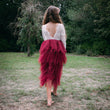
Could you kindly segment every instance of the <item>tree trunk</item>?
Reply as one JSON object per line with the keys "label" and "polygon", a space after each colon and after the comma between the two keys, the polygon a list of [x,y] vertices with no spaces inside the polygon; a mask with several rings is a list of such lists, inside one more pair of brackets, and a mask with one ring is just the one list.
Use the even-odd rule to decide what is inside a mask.
{"label": "tree trunk", "polygon": [[28,44],[27,51],[27,56],[30,57],[30,46]]}

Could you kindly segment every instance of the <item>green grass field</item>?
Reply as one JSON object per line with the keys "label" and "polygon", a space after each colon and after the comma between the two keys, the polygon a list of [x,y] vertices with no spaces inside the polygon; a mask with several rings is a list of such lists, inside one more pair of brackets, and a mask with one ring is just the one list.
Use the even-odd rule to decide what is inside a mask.
{"label": "green grass field", "polygon": [[55,102],[49,109],[46,105],[46,100],[47,98],[46,93],[46,89],[45,87],[41,88],[39,88],[39,80],[38,78],[40,74],[40,66],[38,62],[39,53],[35,53],[32,57],[27,57],[27,53],[1,52],[0,55],[0,110],[110,110],[110,58],[98,57],[91,57],[74,55],[70,54],[66,54],[67,56],[67,62],[64,66],[63,68],[63,72],[61,80],[61,84],[58,89],[58,97],[52,97]]}

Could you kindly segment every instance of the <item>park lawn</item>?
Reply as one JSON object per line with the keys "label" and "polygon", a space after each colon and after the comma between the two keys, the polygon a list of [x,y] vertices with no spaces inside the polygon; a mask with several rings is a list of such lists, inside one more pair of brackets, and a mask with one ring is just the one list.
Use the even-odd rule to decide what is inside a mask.
{"label": "park lawn", "polygon": [[0,109],[7,110],[48,110],[46,109],[53,110],[109,110],[110,108],[110,58],[98,57],[79,56],[77,55],[67,53],[67,62],[64,66],[63,68],[63,72],[61,80],[61,84],[58,89],[58,97],[52,97],[55,102],[52,107],[48,108],[46,106],[46,91],[45,87],[41,88],[39,88],[39,78],[38,78],[40,74],[40,66],[38,62],[39,53],[35,53],[33,56],[29,57],[28,58],[26,53],[14,52],[1,52],[0,55]]}

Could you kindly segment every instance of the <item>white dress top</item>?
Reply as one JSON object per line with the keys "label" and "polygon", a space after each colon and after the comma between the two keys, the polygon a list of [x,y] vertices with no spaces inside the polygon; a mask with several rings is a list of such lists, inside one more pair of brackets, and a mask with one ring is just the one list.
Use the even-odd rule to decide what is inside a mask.
{"label": "white dress top", "polygon": [[57,40],[61,40],[66,50],[66,35],[64,25],[59,23],[56,28],[56,32],[53,37],[51,36],[49,32],[46,28],[46,25],[42,25],[42,35],[44,40],[54,39]]}

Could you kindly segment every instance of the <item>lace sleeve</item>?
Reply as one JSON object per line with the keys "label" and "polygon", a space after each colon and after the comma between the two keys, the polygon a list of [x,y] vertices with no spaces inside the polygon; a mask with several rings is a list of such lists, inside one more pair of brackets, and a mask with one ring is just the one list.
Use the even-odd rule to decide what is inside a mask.
{"label": "lace sleeve", "polygon": [[60,38],[63,43],[63,44],[66,50],[66,35],[65,28],[63,24],[61,24],[61,29],[60,27],[61,31]]}

